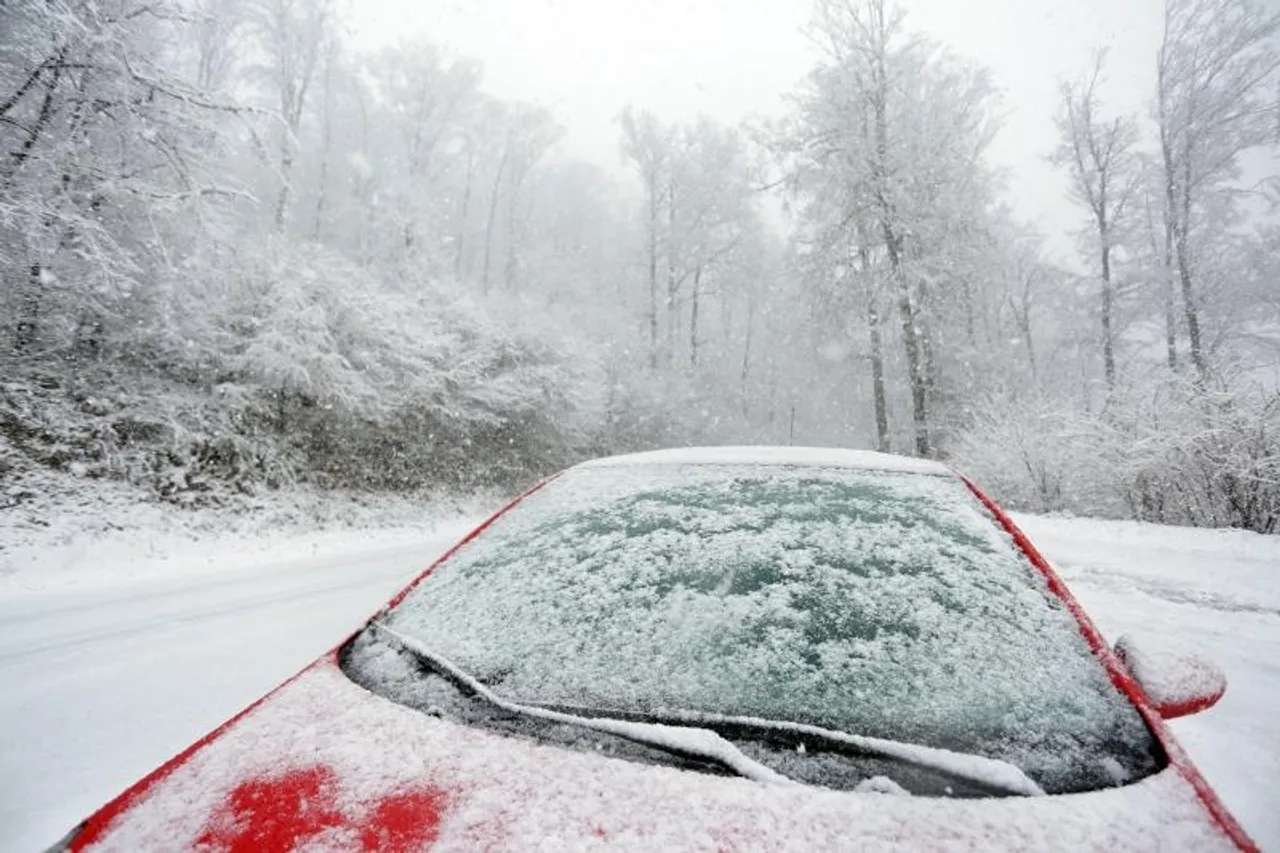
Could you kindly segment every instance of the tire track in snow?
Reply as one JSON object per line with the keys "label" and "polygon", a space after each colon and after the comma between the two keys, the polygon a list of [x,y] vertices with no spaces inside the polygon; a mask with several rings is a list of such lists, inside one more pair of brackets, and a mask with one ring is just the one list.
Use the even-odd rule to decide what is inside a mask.
{"label": "tire track in snow", "polygon": [[1147,577],[1120,574],[1112,570],[1076,563],[1056,561],[1055,565],[1069,584],[1082,583],[1112,591],[1133,591],[1173,603],[1214,610],[1226,613],[1249,613],[1280,618],[1280,608],[1249,601],[1207,590],[1190,588],[1174,583],[1157,581]]}
{"label": "tire track in snow", "polygon": [[[43,654],[69,650],[110,640],[116,640],[154,634],[161,630],[229,617],[240,617],[246,612],[284,604],[302,604],[312,600],[366,588],[381,579],[375,576],[362,576],[355,580],[308,590],[290,589],[271,594],[238,598],[192,608],[185,608],[141,619],[124,619],[112,626],[108,625],[82,631],[59,631],[55,628],[45,639],[38,639],[34,642],[0,645],[0,670],[24,659]],[[53,610],[50,620],[56,622],[63,613]]]}

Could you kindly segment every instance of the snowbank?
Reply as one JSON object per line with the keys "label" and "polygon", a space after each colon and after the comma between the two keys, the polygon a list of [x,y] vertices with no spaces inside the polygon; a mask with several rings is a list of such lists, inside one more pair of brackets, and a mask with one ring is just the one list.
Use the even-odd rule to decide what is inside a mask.
{"label": "snowbank", "polygon": [[325,492],[299,487],[246,496],[224,507],[184,508],[156,500],[146,489],[115,481],[87,481],[72,475],[39,470],[0,487],[0,589],[9,595],[122,585],[147,580],[180,580],[193,576],[233,572],[252,565],[273,564],[317,554],[338,557],[420,541],[424,535],[464,518],[469,522],[500,502],[498,496],[481,494],[462,499],[428,495],[373,495],[342,491]]}

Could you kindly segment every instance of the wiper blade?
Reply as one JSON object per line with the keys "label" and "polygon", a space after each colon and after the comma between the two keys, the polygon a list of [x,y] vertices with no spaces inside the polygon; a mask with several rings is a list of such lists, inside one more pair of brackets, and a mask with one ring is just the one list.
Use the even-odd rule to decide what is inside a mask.
{"label": "wiper blade", "polygon": [[413,638],[404,635],[375,620],[371,626],[386,636],[396,645],[432,669],[496,708],[521,716],[601,732],[683,757],[690,757],[713,762],[745,778],[777,785],[793,785],[798,783],[753,760],[716,732],[684,723],[677,725],[630,721],[605,717],[585,717],[541,707],[513,702],[497,695],[478,680]]}
{"label": "wiper blade", "polygon": [[1045,791],[1020,768],[1009,762],[988,757],[917,744],[848,733],[807,724],[691,711],[674,711],[661,715],[673,721],[687,721],[693,724],[739,726],[768,731],[801,735],[822,743],[843,745],[871,754],[942,772],[955,777],[1015,794],[1030,796],[1045,796]]}
{"label": "wiper blade", "polygon": [[[616,712],[543,706],[542,704],[519,703],[501,698],[481,682],[420,642],[376,621],[370,625],[421,662],[494,707],[520,716],[597,731],[684,757],[698,758],[718,764],[740,776],[773,784],[799,784],[746,755],[723,736],[726,731],[740,737],[761,734],[794,736],[813,745],[850,749],[865,755],[886,758],[932,770],[1008,794],[1042,797],[1046,792],[1014,764],[993,758],[869,736],[857,735],[808,724],[676,709],[624,716],[622,719],[608,714]],[[637,716],[644,719],[626,719],[625,716]]]}
{"label": "wiper blade", "polygon": [[[647,722],[670,725],[697,725],[724,735],[740,738],[784,735],[807,745],[850,749],[861,754],[891,759],[935,771],[1005,793],[1028,796],[1044,796],[1044,790],[1022,770],[1012,763],[987,757],[916,744],[848,733],[807,724],[745,716],[737,716],[687,710],[658,710],[635,715]],[[595,713],[591,708],[572,709],[582,714]]]}

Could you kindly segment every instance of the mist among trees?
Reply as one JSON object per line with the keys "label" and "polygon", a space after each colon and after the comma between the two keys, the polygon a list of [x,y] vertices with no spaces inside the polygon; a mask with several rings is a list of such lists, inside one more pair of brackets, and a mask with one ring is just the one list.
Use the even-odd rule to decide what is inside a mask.
{"label": "mist among trees", "polygon": [[355,6],[341,0],[22,0],[0,4],[0,477],[36,465],[145,483],[170,500],[193,501],[297,483],[369,489],[508,487],[590,456],[687,443],[790,443],[862,447],[946,459],[1013,506],[1275,532],[1280,526],[1280,175],[1255,176],[1280,150],[1280,12],[1258,0],[1169,0],[1148,111],[1126,116],[1108,104],[1105,50],[1061,85],[1057,149],[1045,152],[1065,175],[1079,216],[1074,263],[1055,262],[1045,240],[1011,212],[1012,188],[988,155],[1002,109],[986,71],[920,33],[890,0],[816,0],[808,34],[821,59],[790,96],[786,115],[730,127],[707,118],[671,123],[642,104],[619,105],[617,172],[564,156],[555,115],[487,93],[481,65],[418,40],[358,51],[345,28]]}

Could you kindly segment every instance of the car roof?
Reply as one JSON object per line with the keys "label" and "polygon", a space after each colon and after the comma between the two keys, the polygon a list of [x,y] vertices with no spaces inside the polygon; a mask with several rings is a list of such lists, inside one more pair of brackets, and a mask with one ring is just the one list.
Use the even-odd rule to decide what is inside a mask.
{"label": "car roof", "polygon": [[779,446],[718,446],[674,448],[601,458],[582,463],[575,468],[590,468],[641,465],[737,465],[834,467],[918,474],[936,476],[955,476],[953,471],[941,463],[930,460],[869,451],[834,448]]}

